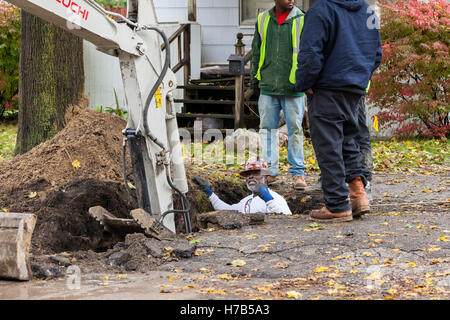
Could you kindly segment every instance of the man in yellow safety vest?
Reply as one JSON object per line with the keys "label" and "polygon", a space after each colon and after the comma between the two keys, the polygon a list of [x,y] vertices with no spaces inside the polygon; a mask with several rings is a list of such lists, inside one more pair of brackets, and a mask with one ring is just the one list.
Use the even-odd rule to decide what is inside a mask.
{"label": "man in yellow safety vest", "polygon": [[303,140],[302,121],[305,109],[304,93],[295,91],[295,73],[297,69],[297,61],[301,32],[302,34],[304,12],[295,5],[295,0],[275,0],[275,6],[270,10],[260,13],[255,28],[255,32],[252,45],[252,79],[254,91],[259,95],[258,107],[260,118],[260,134],[263,150],[263,156],[269,164],[269,168],[273,174],[268,180],[269,185],[275,183],[279,170],[279,158],[277,132],[282,110],[286,121],[288,133],[288,155],[287,159],[290,165],[289,171],[294,179],[294,189],[303,190],[307,187],[305,180],[305,170],[303,148]]}

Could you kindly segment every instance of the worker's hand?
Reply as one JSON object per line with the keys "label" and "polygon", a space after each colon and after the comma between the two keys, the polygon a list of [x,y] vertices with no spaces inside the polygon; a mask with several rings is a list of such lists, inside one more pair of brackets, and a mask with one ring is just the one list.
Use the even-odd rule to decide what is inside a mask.
{"label": "worker's hand", "polygon": [[258,97],[260,96],[260,94],[259,81],[255,81],[257,80],[253,81],[252,85],[254,94]]}
{"label": "worker's hand", "polygon": [[200,186],[205,193],[209,196],[213,193],[209,184],[207,181],[197,176],[192,176],[192,180],[198,185]]}
{"label": "worker's hand", "polygon": [[267,203],[268,202],[271,200],[273,200],[273,198],[268,189],[268,188],[265,184],[261,184],[256,190],[257,190],[257,195]]}
{"label": "worker's hand", "polygon": [[274,201],[270,201],[267,203],[267,207],[268,213],[273,214],[274,214],[278,215],[283,214],[283,209],[281,205],[278,202]]}
{"label": "worker's hand", "polygon": [[307,95],[313,95],[314,93],[312,89],[310,88],[306,90],[305,93]]}

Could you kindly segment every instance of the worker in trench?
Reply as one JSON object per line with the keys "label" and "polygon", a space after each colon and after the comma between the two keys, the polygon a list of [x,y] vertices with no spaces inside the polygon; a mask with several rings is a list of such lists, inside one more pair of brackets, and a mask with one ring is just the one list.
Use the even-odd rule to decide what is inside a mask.
{"label": "worker in trench", "polygon": [[261,158],[257,156],[249,158],[245,165],[245,170],[239,173],[241,176],[245,178],[247,187],[252,193],[252,194],[244,198],[238,203],[230,205],[221,200],[211,189],[209,183],[205,180],[197,176],[192,177],[193,181],[199,185],[209,198],[212,205],[215,210],[229,210],[238,211],[244,214],[253,213],[280,214],[293,215],[285,199],[279,194],[274,191],[269,189],[267,185],[267,177],[273,173],[268,168],[268,164]]}

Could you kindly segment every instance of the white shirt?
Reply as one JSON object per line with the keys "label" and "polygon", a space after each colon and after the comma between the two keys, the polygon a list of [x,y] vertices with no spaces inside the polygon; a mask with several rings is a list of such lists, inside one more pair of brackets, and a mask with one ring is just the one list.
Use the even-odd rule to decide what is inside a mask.
{"label": "white shirt", "polygon": [[273,200],[266,202],[258,196],[254,196],[252,194],[244,198],[238,203],[230,205],[221,200],[215,193],[212,193],[209,199],[211,203],[215,210],[229,210],[238,211],[245,214],[250,213],[264,213],[268,214],[275,213],[287,215],[293,215],[285,199],[280,195],[274,191],[269,189],[269,193],[273,196]]}

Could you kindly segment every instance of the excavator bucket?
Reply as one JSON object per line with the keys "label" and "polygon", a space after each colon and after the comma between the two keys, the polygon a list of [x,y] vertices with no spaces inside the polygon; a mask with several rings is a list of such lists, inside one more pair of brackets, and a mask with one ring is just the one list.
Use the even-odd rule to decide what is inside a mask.
{"label": "excavator bucket", "polygon": [[37,218],[34,214],[14,213],[0,213],[0,278],[23,281],[32,279],[32,274],[29,259],[29,252],[32,234],[36,223]]}
{"label": "excavator bucket", "polygon": [[100,206],[96,206],[90,208],[88,212],[96,220],[102,225],[105,231],[112,233],[117,233],[123,235],[136,232],[141,232],[142,230],[141,226],[137,222],[132,219],[125,219],[117,218],[112,214],[104,208]]}
{"label": "excavator bucket", "polygon": [[168,229],[158,222],[148,213],[142,209],[136,209],[131,211],[131,215],[133,219],[129,219],[117,218],[107,210],[100,206],[90,207],[88,212],[99,224],[103,226],[104,230],[110,233],[115,233],[123,236],[130,233],[145,233],[147,236],[155,238],[159,240],[173,238],[174,234]]}

